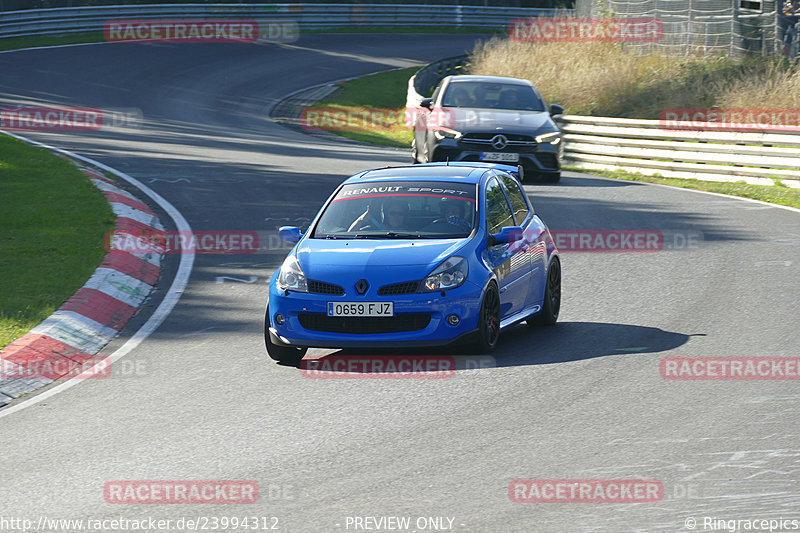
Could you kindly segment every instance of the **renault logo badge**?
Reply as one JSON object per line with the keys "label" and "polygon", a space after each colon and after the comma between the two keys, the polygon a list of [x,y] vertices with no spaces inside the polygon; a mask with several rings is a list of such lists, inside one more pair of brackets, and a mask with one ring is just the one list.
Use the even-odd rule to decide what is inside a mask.
{"label": "renault logo badge", "polygon": [[365,279],[361,279],[356,282],[355,287],[356,290],[359,295],[362,295],[367,291],[369,287],[369,283]]}

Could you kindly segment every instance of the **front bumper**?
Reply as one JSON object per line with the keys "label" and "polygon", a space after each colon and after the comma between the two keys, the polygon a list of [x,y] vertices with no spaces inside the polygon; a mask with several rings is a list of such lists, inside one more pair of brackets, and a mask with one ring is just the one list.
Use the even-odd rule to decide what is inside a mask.
{"label": "front bumper", "polygon": [[[407,347],[440,346],[456,342],[476,331],[483,289],[467,281],[460,287],[447,291],[443,298],[439,292],[388,296],[377,296],[373,294],[362,296],[339,296],[293,292],[286,293],[278,289],[273,277],[269,291],[270,336],[274,344],[322,348],[383,347]],[[401,315],[428,315],[430,319],[421,322],[425,327],[409,331],[369,332],[370,324],[359,328],[362,333],[342,332],[350,328],[333,327],[340,331],[322,331],[304,326],[325,327],[337,321],[326,318],[328,302],[343,302],[355,302],[393,301],[395,318]],[[451,313],[460,317],[460,322],[454,326],[449,324],[446,319]],[[274,317],[279,313],[285,317],[284,323],[278,326]],[[419,325],[419,321],[410,320],[406,322]],[[358,319],[349,316],[346,320],[353,321]],[[308,316],[313,316],[316,320],[309,320]]]}
{"label": "front bumper", "polygon": [[[510,146],[498,151],[506,153],[519,153],[519,162],[509,162],[505,164],[522,165],[525,170],[537,173],[551,173],[560,172],[563,149],[562,142],[555,146],[549,143],[539,143],[536,148],[521,147],[517,148]],[[484,160],[480,157],[483,152],[498,152],[489,146],[483,147],[466,143],[453,139],[448,138],[434,143],[430,150],[431,162],[450,161],[479,162]]]}

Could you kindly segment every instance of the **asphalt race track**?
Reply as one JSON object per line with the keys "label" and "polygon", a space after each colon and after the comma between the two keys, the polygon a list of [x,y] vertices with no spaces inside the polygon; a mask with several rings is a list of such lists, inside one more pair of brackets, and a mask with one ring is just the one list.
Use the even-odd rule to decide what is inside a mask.
{"label": "asphalt race track", "polygon": [[[274,364],[265,353],[262,331],[268,279],[288,252],[284,246],[252,255],[197,255],[189,282],[177,306],[158,330],[122,360],[130,371],[81,383],[32,406],[0,417],[0,515],[7,519],[173,519],[209,517],[277,517],[277,532],[389,531],[355,517],[410,517],[410,531],[498,532],[687,531],[711,531],[704,519],[800,519],[800,391],[796,380],[667,380],[659,372],[661,358],[680,356],[800,356],[800,213],[754,202],[670,188],[569,174],[557,185],[526,185],[536,208],[553,230],[640,229],[662,231],[665,249],[651,253],[563,253],[564,297],[560,324],[548,329],[517,328],[504,333],[494,356],[447,379],[308,379],[298,369]],[[184,44],[119,44],[67,47],[0,54],[0,105],[54,105],[141,110],[143,124],[93,132],[23,133],[31,138],[96,159],[133,176],[168,200],[196,230],[274,230],[279,225],[308,221],[342,178],[362,169],[409,162],[409,152],[310,137],[271,122],[266,112],[283,95],[315,84],[390,68],[417,65],[472,50],[473,36],[381,35],[303,35],[294,45]],[[103,486],[113,480],[253,480],[261,489],[254,504],[114,504],[104,501]],[[509,498],[509,483],[516,480],[660,480],[664,490],[659,502],[647,503],[518,503]],[[147,318],[144,313],[102,353],[111,353]],[[170,255],[163,287],[167,288],[178,258]],[[311,349],[310,358],[331,353]]]}

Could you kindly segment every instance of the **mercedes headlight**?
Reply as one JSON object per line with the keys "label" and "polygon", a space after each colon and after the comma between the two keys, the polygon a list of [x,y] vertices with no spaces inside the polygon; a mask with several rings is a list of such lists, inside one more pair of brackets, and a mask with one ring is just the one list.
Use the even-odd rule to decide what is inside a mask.
{"label": "mercedes headlight", "polygon": [[467,277],[468,271],[468,264],[465,258],[457,256],[452,256],[446,260],[430,273],[423,281],[420,287],[420,292],[428,292],[441,291],[453,289],[463,284]]}
{"label": "mercedes headlight", "polygon": [[540,135],[535,138],[537,143],[548,143],[556,145],[561,141],[560,132],[556,131],[557,132],[553,132]]}
{"label": "mercedes headlight", "polygon": [[447,128],[438,128],[433,132],[436,139],[441,140],[448,138],[458,139],[461,138],[462,134],[461,132]]}
{"label": "mercedes headlight", "polygon": [[295,255],[289,255],[281,266],[277,282],[278,286],[281,290],[291,290],[301,292],[308,292],[306,277]]}

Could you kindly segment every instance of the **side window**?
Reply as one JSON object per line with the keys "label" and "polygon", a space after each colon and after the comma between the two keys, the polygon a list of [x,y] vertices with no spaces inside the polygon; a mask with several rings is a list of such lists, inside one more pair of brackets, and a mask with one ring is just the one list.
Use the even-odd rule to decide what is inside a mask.
{"label": "side window", "polygon": [[518,185],[512,178],[501,174],[500,177],[508,196],[515,218],[517,224],[520,224],[527,218],[529,210],[523,194]]}
{"label": "side window", "polygon": [[512,212],[509,206],[505,195],[499,183],[495,178],[491,178],[487,185],[486,192],[486,201],[487,225],[490,233],[497,233],[502,227],[514,225]]}

